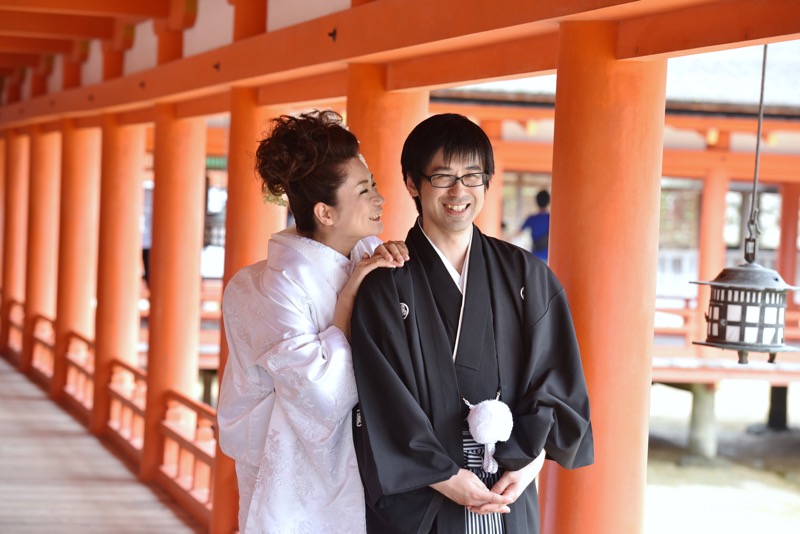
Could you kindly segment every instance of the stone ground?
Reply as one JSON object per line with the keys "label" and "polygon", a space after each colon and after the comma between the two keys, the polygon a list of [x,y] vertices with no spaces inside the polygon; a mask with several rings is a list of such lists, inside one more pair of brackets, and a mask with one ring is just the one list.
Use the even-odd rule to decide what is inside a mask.
{"label": "stone ground", "polygon": [[763,382],[730,380],[720,383],[716,398],[716,412],[719,436],[719,458],[712,462],[687,457],[686,450],[692,397],[689,392],[657,384],[653,386],[651,398],[651,424],[645,512],[645,534],[707,534],[721,532],[732,534],[759,532],[800,533],[800,385],[790,386],[788,406],[790,430],[783,432],[753,433],[752,428],[766,422],[769,399],[769,385]]}

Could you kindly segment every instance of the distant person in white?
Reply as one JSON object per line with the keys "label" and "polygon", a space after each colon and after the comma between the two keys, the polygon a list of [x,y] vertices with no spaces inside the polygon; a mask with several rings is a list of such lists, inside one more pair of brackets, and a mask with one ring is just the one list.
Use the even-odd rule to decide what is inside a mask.
{"label": "distant person in white", "polygon": [[374,179],[361,157],[357,138],[341,125],[341,117],[330,110],[274,119],[272,133],[260,142],[255,161],[267,200],[278,201],[285,193],[297,224],[272,236],[268,245],[268,259],[243,268],[229,282],[223,296],[223,317],[229,351],[218,404],[219,441],[223,452],[235,460],[240,496],[239,525],[241,533],[362,533],[366,531],[364,495],[353,445],[351,413],[357,401],[349,340],[351,311],[357,290],[366,273],[381,267],[401,267],[408,256],[403,242],[381,243],[383,197],[378,193]]}

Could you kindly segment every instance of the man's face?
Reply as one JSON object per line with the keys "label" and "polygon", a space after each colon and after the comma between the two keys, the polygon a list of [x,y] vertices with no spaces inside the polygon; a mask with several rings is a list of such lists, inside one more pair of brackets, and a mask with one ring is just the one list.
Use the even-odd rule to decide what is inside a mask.
{"label": "man's face", "polygon": [[[457,234],[470,231],[472,223],[482,208],[485,194],[485,186],[471,187],[464,186],[462,182],[458,181],[450,187],[442,188],[433,187],[428,179],[423,177],[418,191],[410,178],[405,179],[410,195],[420,197],[422,212],[422,228],[433,241],[438,236],[449,238]],[[460,177],[467,174],[485,172],[480,160],[476,155],[466,158],[453,158],[449,162],[445,161],[440,149],[435,155],[425,171],[425,175],[445,174]]]}

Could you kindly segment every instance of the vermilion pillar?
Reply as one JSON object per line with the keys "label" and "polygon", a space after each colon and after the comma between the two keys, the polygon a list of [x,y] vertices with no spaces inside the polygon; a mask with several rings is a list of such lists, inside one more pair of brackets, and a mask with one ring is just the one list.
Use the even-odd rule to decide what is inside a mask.
{"label": "vermilion pillar", "polygon": [[379,188],[386,201],[383,209],[384,235],[385,240],[404,239],[410,227],[414,224],[417,214],[414,204],[405,188],[400,165],[400,156],[403,144],[407,136],[416,125],[427,117],[429,96],[427,91],[390,92],[386,90],[386,69],[384,65],[372,64],[350,64],[348,74],[347,121],[351,130],[360,139],[362,152]]}
{"label": "vermilion pillar", "polygon": [[106,115],[103,119],[102,160],[100,196],[97,289],[97,305],[95,349],[95,380],[93,410],[91,415],[90,430],[99,435],[104,433],[109,416],[110,404],[108,386],[112,378],[112,359],[118,359],[137,366],[137,344],[139,329],[139,311],[137,306],[140,288],[141,240],[139,221],[142,209],[141,188],[145,151],[146,126],[120,126],[115,115]]}
{"label": "vermilion pillar", "polygon": [[[7,155],[6,152],[8,145],[6,139],[7,131],[3,130],[0,133],[0,252],[3,252],[3,243],[5,208],[6,170]],[[2,317],[2,285],[0,285],[0,325],[4,321]],[[3,263],[4,259],[0,258],[0,284],[2,281]],[[0,340],[0,353],[3,349],[3,344]]]}
{"label": "vermilion pillar", "polygon": [[[257,142],[265,133],[269,119],[279,115],[287,110],[271,107],[257,107],[257,90],[250,88],[234,88],[231,93],[231,110],[229,132],[228,177],[226,220],[225,263],[223,282],[224,286],[239,269],[267,257],[267,243],[270,235],[285,228],[287,217],[286,208],[271,204],[264,204],[262,197],[261,180],[256,173],[253,155],[257,148]],[[223,454],[218,446],[216,455],[213,505],[211,533],[228,533],[236,530],[238,518],[238,490],[233,460]],[[223,328],[220,346],[220,356],[218,376],[220,384],[228,354]]]}
{"label": "vermilion pillar", "polygon": [[31,131],[30,189],[28,215],[28,236],[25,303],[25,328],[23,338],[23,353],[19,369],[26,371],[31,367],[33,354],[33,338],[37,317],[43,316],[51,320],[55,318],[60,188],[61,178],[61,134],[55,131],[44,131],[41,126],[34,126]]}
{"label": "vermilion pillar", "polygon": [[569,472],[547,462],[543,508],[544,533],[597,534],[629,534],[642,532],[646,466],[659,218],[659,201],[667,60],[617,62],[615,58],[616,23],[571,22],[560,25],[552,193],[550,265],[562,282],[569,298],[590,396],[595,450],[595,464]]}
{"label": "vermilion pillar", "polygon": [[[698,281],[712,281],[724,269],[726,260],[726,248],[724,240],[724,233],[726,202],[726,196],[729,189],[730,178],[727,172],[721,169],[711,169],[703,181],[703,188],[701,194],[701,204],[698,261]],[[695,340],[703,342],[706,338],[706,322],[703,316],[708,309],[710,293],[710,286],[698,284],[697,311],[694,320]],[[701,355],[713,357],[720,357],[720,350],[715,348],[695,345],[695,350]]]}
{"label": "vermilion pillar", "polygon": [[[486,192],[483,208],[477,217],[475,223],[485,235],[502,238],[503,182],[504,167],[501,153],[495,148],[494,152],[495,168],[495,173]],[[496,148],[498,146],[498,142],[502,140],[502,121],[486,121],[480,125]]]}
{"label": "vermilion pillar", "polygon": [[237,41],[244,38],[260,34],[266,32],[267,10],[267,3],[262,0],[228,0],[228,3],[234,6],[234,19],[233,40]]}
{"label": "vermilion pillar", "polygon": [[12,301],[23,302],[25,297],[25,268],[27,237],[27,224],[30,137],[15,130],[8,130],[6,134],[7,154],[6,158],[3,257],[2,304],[2,320],[0,332],[0,346],[4,354],[9,355],[9,309]]}
{"label": "vermilion pillar", "polygon": [[141,469],[142,480],[153,480],[163,457],[163,446],[159,426],[166,413],[166,392],[174,390],[193,398],[198,375],[198,352],[200,320],[200,259],[204,218],[206,124],[203,119],[177,119],[172,105],[157,105],[156,110],[153,207],[153,239],[150,261],[150,312],[145,425]]}
{"label": "vermilion pillar", "polygon": [[[800,210],[800,184],[791,183],[781,185],[781,222],[780,245],[778,257],[777,269],[786,283],[792,285],[796,283],[797,259],[798,221],[798,210]],[[795,307],[793,295],[791,292],[788,299],[790,307]]]}
{"label": "vermilion pillar", "polygon": [[[781,185],[781,228],[779,250],[777,261],[777,270],[788,285],[795,285],[796,281],[797,262],[798,214],[800,207],[800,184],[791,183]],[[770,404],[767,422],[767,428],[779,431],[788,430],[788,387],[772,385],[770,389]],[[789,292],[787,299],[787,309],[797,309],[795,302],[795,292]]]}
{"label": "vermilion pillar", "polygon": [[94,303],[96,284],[101,142],[101,128],[79,128],[69,119],[62,122],[62,153],[59,240],[56,318],[55,322],[56,342],[53,380],[51,386],[51,394],[54,399],[60,398],[66,384],[67,373],[66,356],[70,333],[76,333],[93,340],[95,314]]}

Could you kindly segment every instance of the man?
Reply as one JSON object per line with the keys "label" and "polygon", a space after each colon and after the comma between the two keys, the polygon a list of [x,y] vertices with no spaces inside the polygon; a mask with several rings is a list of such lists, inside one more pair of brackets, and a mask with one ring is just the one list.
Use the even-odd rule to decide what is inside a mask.
{"label": "man", "polygon": [[545,262],[548,260],[548,253],[549,231],[550,215],[548,209],[550,202],[550,194],[545,190],[540,190],[536,196],[536,201],[539,211],[527,217],[520,231],[529,233],[531,245],[531,252],[538,258]]}
{"label": "man", "polygon": [[[367,504],[367,531],[378,533],[538,532],[539,519],[535,479],[545,453],[567,469],[593,463],[593,447],[588,397],[572,322],[563,289],[547,266],[516,246],[483,235],[472,223],[482,207],[494,166],[491,144],[483,130],[461,115],[446,114],[430,117],[418,125],[407,138],[401,158],[404,181],[421,215],[405,241],[412,259],[401,269],[376,271],[367,276],[358,293],[352,319],[352,352],[360,402],[354,417],[354,437]],[[482,460],[489,460],[491,449],[475,443],[464,420],[474,405],[499,398],[513,413],[513,428],[507,440],[497,442],[493,457],[500,466],[496,473],[484,470]]]}

